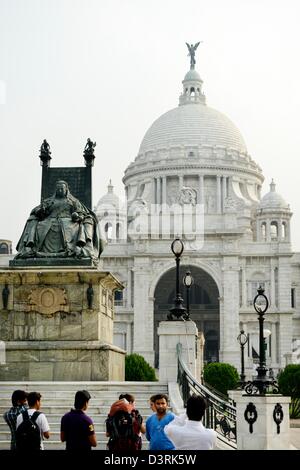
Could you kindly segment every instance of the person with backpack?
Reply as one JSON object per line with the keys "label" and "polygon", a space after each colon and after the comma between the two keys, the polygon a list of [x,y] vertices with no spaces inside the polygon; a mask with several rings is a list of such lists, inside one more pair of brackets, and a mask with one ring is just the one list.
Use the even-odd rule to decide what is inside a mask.
{"label": "person with backpack", "polygon": [[13,393],[11,398],[12,402],[12,407],[6,412],[5,412],[3,416],[5,421],[9,427],[11,432],[11,445],[10,450],[16,450],[16,424],[18,415],[27,409],[27,399],[28,393],[22,390],[15,390]]}
{"label": "person with backpack", "polygon": [[164,431],[165,426],[173,420],[174,420],[175,416],[171,411],[167,411],[168,405],[168,396],[164,394],[158,394],[151,397],[151,399],[154,403],[154,407],[156,411],[156,413],[147,418],[146,425],[146,438],[150,443],[149,450],[174,450],[175,446],[166,435]]}
{"label": "person with backpack", "polygon": [[41,394],[37,392],[30,392],[27,398],[29,409],[24,411],[17,417],[16,430],[16,449],[19,451],[35,451],[44,450],[43,441],[44,438],[49,439],[50,435],[50,428],[45,414],[39,411],[41,407]]}
{"label": "person with backpack", "polygon": [[106,434],[109,438],[107,445],[108,450],[113,451],[137,451],[142,449],[142,442],[141,433],[145,433],[146,429],[142,417],[137,409],[135,409],[135,399],[133,395],[127,393],[119,395],[119,400],[112,404],[110,411],[106,420]]}
{"label": "person with backpack", "polygon": [[74,409],[64,415],[61,420],[61,429],[60,436],[62,442],[66,442],[66,451],[91,451],[91,448],[97,446],[97,441],[93,422],[91,418],[86,414],[91,396],[87,390],[80,390],[75,393]]}

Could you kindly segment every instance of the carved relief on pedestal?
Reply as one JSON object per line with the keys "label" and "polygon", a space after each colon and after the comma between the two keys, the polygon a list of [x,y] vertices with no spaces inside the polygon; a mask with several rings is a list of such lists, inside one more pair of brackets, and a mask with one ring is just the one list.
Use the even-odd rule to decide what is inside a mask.
{"label": "carved relief on pedestal", "polygon": [[57,312],[69,312],[69,306],[67,303],[67,298],[65,289],[54,287],[37,287],[31,291],[28,297],[27,311],[35,311],[41,314],[51,315]]}

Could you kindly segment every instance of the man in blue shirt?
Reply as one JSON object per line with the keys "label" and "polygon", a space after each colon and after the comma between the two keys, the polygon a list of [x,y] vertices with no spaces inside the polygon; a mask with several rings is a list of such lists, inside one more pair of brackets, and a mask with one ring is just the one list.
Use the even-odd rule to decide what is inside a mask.
{"label": "man in blue shirt", "polygon": [[168,403],[168,399],[167,395],[163,394],[157,394],[150,398],[153,400],[156,413],[149,417],[146,422],[146,438],[150,443],[149,450],[171,450],[176,449],[174,445],[168,438],[164,432],[164,427],[174,419],[175,415],[171,412],[167,411]]}

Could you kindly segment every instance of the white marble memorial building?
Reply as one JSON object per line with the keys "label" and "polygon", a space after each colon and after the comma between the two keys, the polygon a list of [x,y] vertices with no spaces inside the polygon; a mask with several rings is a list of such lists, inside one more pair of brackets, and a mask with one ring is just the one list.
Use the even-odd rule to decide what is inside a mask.
{"label": "white marble memorial building", "polygon": [[[150,127],[143,138],[136,158],[127,168],[123,179],[127,200],[125,208],[120,202],[110,181],[107,194],[100,199],[95,209],[109,242],[101,256],[103,269],[111,271],[118,276],[125,286],[124,292],[117,292],[115,297],[116,313],[114,328],[115,344],[131,352],[142,354],[150,363],[159,366],[157,329],[159,321],[166,319],[175,295],[175,262],[170,247],[174,238],[179,235],[185,246],[181,261],[181,277],[190,269],[195,282],[190,291],[191,316],[205,337],[205,360],[228,362],[240,367],[240,347],[236,339],[242,328],[249,336],[246,354],[247,372],[250,376],[258,350],[258,319],[253,307],[253,300],[258,286],[262,285],[271,304],[265,318],[267,357],[267,365],[276,371],[292,361],[297,363],[300,334],[300,254],[292,251],[290,225],[292,214],[290,207],[276,191],[275,182],[271,182],[269,192],[261,197],[261,187],[264,179],[261,168],[249,155],[242,135],[228,117],[206,105],[206,98],[202,91],[202,79],[192,65],[184,78],[178,106],[159,117]],[[181,231],[179,210],[185,211],[190,224]]]}

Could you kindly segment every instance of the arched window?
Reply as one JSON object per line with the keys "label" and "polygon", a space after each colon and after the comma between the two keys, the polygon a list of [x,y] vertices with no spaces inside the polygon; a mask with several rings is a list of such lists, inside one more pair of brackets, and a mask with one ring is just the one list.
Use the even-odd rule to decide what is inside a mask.
{"label": "arched window", "polygon": [[261,225],[261,236],[262,240],[264,240],[265,242],[266,238],[266,224],[264,221]]}
{"label": "arched window", "polygon": [[3,243],[0,244],[0,254],[9,254],[9,249],[8,244],[3,242]]}
{"label": "arched window", "polygon": [[282,239],[286,239],[287,237],[287,227],[286,222],[282,222]]}
{"label": "arched window", "polygon": [[104,227],[106,238],[107,240],[111,240],[112,238],[112,224],[108,222],[107,224],[106,222],[105,229]]}
{"label": "arched window", "polygon": [[278,225],[276,221],[272,221],[270,226],[270,230],[271,240],[277,240],[278,238]]}
{"label": "arched window", "polygon": [[121,226],[120,223],[117,223],[116,226],[116,238],[119,239],[120,237],[120,230]]}

